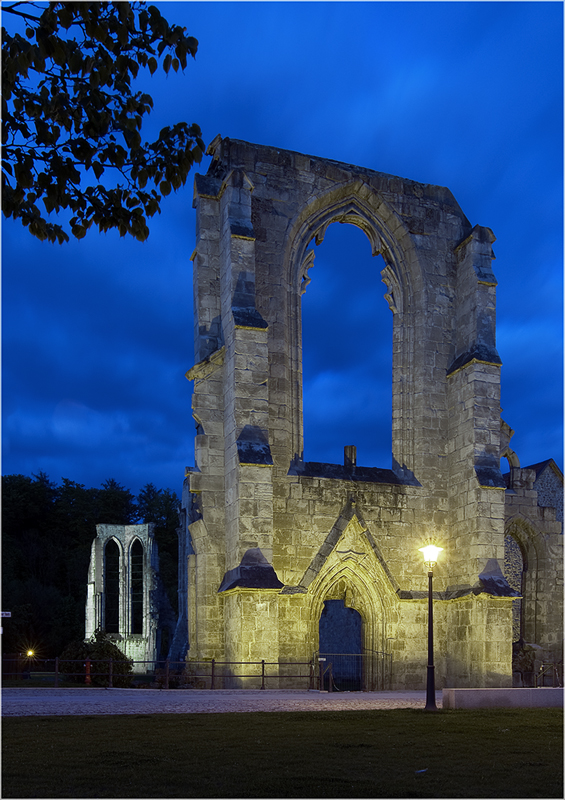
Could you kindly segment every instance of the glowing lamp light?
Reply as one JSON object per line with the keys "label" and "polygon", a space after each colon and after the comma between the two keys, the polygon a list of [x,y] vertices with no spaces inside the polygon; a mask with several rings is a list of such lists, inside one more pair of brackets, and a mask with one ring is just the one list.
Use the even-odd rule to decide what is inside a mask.
{"label": "glowing lamp light", "polygon": [[31,650],[27,650],[26,656],[30,658],[34,656],[34,651],[30,649]]}
{"label": "glowing lamp light", "polygon": [[426,691],[426,700],[425,711],[437,711],[435,696],[435,673],[434,660],[433,637],[433,568],[437,561],[439,553],[443,551],[443,548],[432,544],[428,544],[418,550],[423,553],[424,559],[424,563],[428,568],[428,657]]}
{"label": "glowing lamp light", "polygon": [[437,563],[438,554],[443,550],[443,548],[430,544],[424,547],[418,549],[423,553],[424,559],[424,563],[430,565],[430,567]]}

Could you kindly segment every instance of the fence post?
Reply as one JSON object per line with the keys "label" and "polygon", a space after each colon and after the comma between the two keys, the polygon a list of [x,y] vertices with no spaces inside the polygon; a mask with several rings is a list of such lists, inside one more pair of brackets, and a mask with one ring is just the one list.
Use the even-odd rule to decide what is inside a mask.
{"label": "fence post", "polygon": [[331,661],[328,668],[328,674],[329,686],[328,690],[329,692],[333,692],[333,676],[332,669],[333,665]]}
{"label": "fence post", "polygon": [[212,659],[211,666],[211,689],[215,688],[214,682],[215,672],[215,659]]}
{"label": "fence post", "polygon": [[109,660],[109,683],[108,688],[113,688],[113,660],[111,657]]}
{"label": "fence post", "polygon": [[265,690],[265,660],[263,659],[261,663],[262,663],[262,673],[261,690]]}
{"label": "fence post", "polygon": [[58,688],[58,677],[59,659],[57,656],[55,659],[55,673],[54,684],[54,688]]}
{"label": "fence post", "polygon": [[309,667],[309,690],[313,690],[314,688],[314,665],[311,661]]}
{"label": "fence post", "polygon": [[87,658],[85,664],[85,684],[90,686],[91,682],[90,670],[91,664],[90,659]]}
{"label": "fence post", "polygon": [[169,660],[167,657],[165,665],[165,689],[168,690],[169,688]]}

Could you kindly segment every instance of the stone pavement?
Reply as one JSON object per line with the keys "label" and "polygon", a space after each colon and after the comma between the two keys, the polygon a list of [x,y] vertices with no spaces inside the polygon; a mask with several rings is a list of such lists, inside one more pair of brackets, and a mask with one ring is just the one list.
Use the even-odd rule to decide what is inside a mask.
{"label": "stone pavement", "polygon": [[[334,692],[254,690],[164,690],[79,688],[74,689],[35,688],[30,689],[19,688],[2,690],[2,716],[80,715],[157,714],[213,713],[289,711],[379,710],[401,708],[425,708],[425,691],[343,692]],[[441,708],[441,691],[436,696],[437,707]]]}

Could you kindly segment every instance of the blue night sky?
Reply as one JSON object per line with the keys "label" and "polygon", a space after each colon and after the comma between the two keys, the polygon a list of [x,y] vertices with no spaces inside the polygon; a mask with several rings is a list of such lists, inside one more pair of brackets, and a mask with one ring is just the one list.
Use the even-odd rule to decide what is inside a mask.
{"label": "blue night sky", "polygon": [[[207,144],[216,134],[333,159],[427,183],[449,187],[471,223],[491,227],[496,237],[497,345],[502,361],[502,417],[516,432],[511,444],[523,467],[553,457],[563,470],[563,310],[563,5],[559,2],[273,2],[155,3],[170,22],[182,23],[199,41],[199,53],[183,74],[140,75],[138,85],[153,96],[156,105],[141,134],[155,138],[162,126],[184,120],[200,124]],[[148,481],[180,493],[185,466],[194,464],[191,385],[183,375],[193,365],[192,266],[195,232],[191,174],[184,190],[165,199],[145,244],[90,230],[85,239],[61,246],[38,242],[17,222],[2,220],[3,324],[3,474],[45,472],[58,484],[63,476],[91,487],[111,477],[136,493]],[[371,258],[368,240],[356,227],[333,225],[319,248],[304,301],[305,459],[342,463],[344,445],[357,444],[359,465],[391,467],[391,314],[384,299],[380,257]],[[209,157],[195,171],[206,172]]]}

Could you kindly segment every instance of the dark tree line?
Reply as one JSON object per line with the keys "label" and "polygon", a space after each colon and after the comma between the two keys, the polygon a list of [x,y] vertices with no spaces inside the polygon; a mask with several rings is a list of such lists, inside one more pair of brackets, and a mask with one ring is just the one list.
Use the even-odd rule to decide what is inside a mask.
{"label": "dark tree line", "polygon": [[3,620],[3,652],[8,653],[33,647],[41,657],[58,656],[69,642],[84,637],[84,621],[88,568],[92,541],[96,535],[96,523],[129,524],[153,522],[159,551],[161,577],[173,608],[177,609],[178,515],[180,501],[174,492],[147,484],[136,497],[113,479],[106,480],[100,488],[88,488],[66,478],[57,486],[44,473],[30,477],[16,474],[4,476],[2,482],[2,608],[13,613],[11,618]]}

